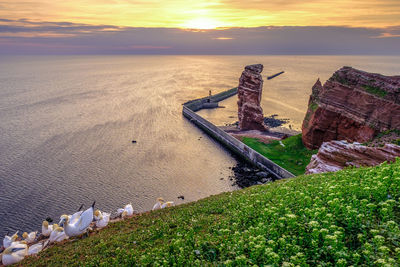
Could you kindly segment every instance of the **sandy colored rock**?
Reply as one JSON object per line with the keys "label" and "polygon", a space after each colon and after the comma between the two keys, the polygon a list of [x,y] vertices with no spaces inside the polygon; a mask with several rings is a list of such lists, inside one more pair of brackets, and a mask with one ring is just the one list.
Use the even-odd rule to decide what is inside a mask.
{"label": "sandy colored rock", "polygon": [[359,143],[349,143],[346,141],[332,141],[328,142],[324,142],[319,149],[317,154],[313,155],[309,164],[306,168],[306,174],[329,172],[334,172],[343,169],[344,167],[351,166],[359,167],[364,166],[375,166],[385,161],[390,162],[394,162],[396,157],[400,157],[400,146],[392,144],[387,144],[382,147],[369,147],[362,145]]}
{"label": "sandy colored rock", "polygon": [[267,130],[264,120],[263,111],[260,105],[262,93],[263,81],[261,74],[263,70],[263,65],[261,64],[252,65],[246,66],[239,80],[238,93],[238,110],[239,128],[242,130],[259,130],[263,131]]}
{"label": "sandy colored rock", "polygon": [[384,76],[379,74],[369,73],[349,67],[344,67],[334,73],[332,77],[322,86],[321,82],[318,79],[312,89],[312,93],[309,100],[308,110],[302,125],[302,134],[303,142],[307,148],[312,149],[319,148],[323,142],[334,140],[346,140],[350,142],[366,142],[371,140],[380,132],[395,129],[400,129],[400,76]]}

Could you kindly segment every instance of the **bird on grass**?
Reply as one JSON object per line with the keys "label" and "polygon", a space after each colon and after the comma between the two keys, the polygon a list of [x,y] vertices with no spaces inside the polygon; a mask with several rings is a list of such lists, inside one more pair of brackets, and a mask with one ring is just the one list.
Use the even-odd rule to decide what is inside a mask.
{"label": "bird on grass", "polygon": [[42,251],[45,246],[43,242],[41,242],[36,244],[35,244],[29,247],[28,250],[28,255],[33,255],[37,254],[41,251]]}
{"label": "bird on grass", "polygon": [[49,225],[49,222],[47,221],[43,221],[42,226],[42,235],[46,237],[49,237],[53,229],[53,225]]}
{"label": "bird on grass", "polygon": [[24,259],[24,258],[28,253],[28,249],[27,244],[22,243],[18,242],[13,242],[16,243],[12,245],[5,249],[2,255],[2,264],[6,266],[14,264],[19,262]]}
{"label": "bird on grass", "polygon": [[30,244],[34,242],[36,238],[37,232],[36,230],[36,232],[32,232],[28,234],[29,233],[25,232],[22,235],[22,236],[27,243],[28,244]]}
{"label": "bird on grass", "polygon": [[68,237],[65,232],[63,227],[61,227],[57,224],[54,224],[53,226],[53,230],[50,235],[49,239],[49,243],[60,242],[66,239],[68,239]]}
{"label": "bird on grass", "polygon": [[161,209],[170,207],[174,205],[174,202],[172,201],[168,201],[166,202],[161,205]]}
{"label": "bird on grass", "polygon": [[68,237],[72,237],[81,235],[85,233],[89,227],[91,222],[93,221],[94,209],[95,202],[93,202],[92,206],[88,209],[83,212],[78,216],[70,219],[71,218],[67,215],[63,215],[62,214],[61,219],[59,224],[64,227],[65,232]]}
{"label": "bird on grass", "polygon": [[125,218],[127,216],[132,216],[134,212],[133,208],[131,203],[124,206],[126,207],[123,208],[119,208],[117,211],[117,215],[122,217],[123,213],[126,212],[125,214]]}
{"label": "bird on grass", "polygon": [[156,203],[153,207],[152,210],[153,210],[161,209],[161,207],[165,202],[163,198],[159,197],[158,199],[157,197],[157,201]]}
{"label": "bird on grass", "polygon": [[96,210],[94,213],[94,217],[95,223],[97,228],[102,228],[108,225],[110,218],[111,213],[101,212],[100,210]]}
{"label": "bird on grass", "polygon": [[20,231],[17,231],[14,235],[10,236],[8,236],[8,234],[4,237],[3,242],[3,247],[6,248],[10,247],[13,242],[15,242],[18,237],[18,232]]}

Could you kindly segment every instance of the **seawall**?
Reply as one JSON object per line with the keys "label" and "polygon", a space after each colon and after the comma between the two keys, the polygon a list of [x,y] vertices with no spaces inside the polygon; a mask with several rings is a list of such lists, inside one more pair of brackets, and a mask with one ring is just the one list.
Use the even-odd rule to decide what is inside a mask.
{"label": "seawall", "polygon": [[[195,112],[205,108],[204,104],[208,103],[209,97],[203,97],[205,98],[201,98],[189,101],[183,104],[185,106],[191,110]],[[237,88],[232,88],[232,89],[225,91],[222,92],[211,96],[211,103],[217,103],[232,96],[237,94]]]}
{"label": "seawall", "polygon": [[[189,101],[183,105],[183,115],[187,118],[193,123],[222,144],[230,150],[238,155],[247,161],[261,169],[270,173],[277,179],[287,178],[294,177],[294,175],[254,150],[232,136],[219,128],[207,120],[203,118],[194,112],[200,109],[196,109],[198,108],[202,102],[193,104],[193,102]],[[191,107],[194,107],[194,111]]]}

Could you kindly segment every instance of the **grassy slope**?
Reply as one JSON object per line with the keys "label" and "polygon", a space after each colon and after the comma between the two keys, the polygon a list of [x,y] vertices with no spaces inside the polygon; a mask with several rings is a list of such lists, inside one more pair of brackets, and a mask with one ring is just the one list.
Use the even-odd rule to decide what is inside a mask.
{"label": "grassy slope", "polygon": [[305,169],[311,159],[311,155],[317,153],[317,150],[309,150],[304,146],[302,142],[301,135],[295,135],[297,136],[292,136],[282,141],[285,146],[284,148],[278,141],[274,141],[268,144],[263,143],[259,141],[255,138],[250,138],[246,137],[242,139],[244,143],[271,160],[277,164],[291,172],[296,175],[300,175],[305,173]]}
{"label": "grassy slope", "polygon": [[70,242],[53,247],[39,254],[39,258],[29,258],[24,261],[25,265],[69,266],[96,265],[108,266],[113,265],[184,265],[189,266],[222,265],[230,266],[264,264],[292,266],[296,265],[347,266],[351,264],[382,265],[387,264],[395,266],[400,263],[400,161],[390,165],[384,165],[373,168],[349,169],[335,173],[304,176],[213,196],[196,202],[148,213],[120,222],[114,223],[97,234],[76,242]]}

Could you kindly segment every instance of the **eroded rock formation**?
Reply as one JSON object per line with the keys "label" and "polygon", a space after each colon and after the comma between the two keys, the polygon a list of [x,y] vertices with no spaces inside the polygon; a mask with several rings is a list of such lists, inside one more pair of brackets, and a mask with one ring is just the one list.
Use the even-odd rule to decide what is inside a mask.
{"label": "eroded rock formation", "polygon": [[252,65],[246,66],[239,80],[238,93],[238,108],[239,128],[242,130],[259,130],[263,131],[268,130],[264,123],[263,111],[260,105],[261,98],[262,92],[263,80],[261,74],[263,70],[263,65],[261,64]]}
{"label": "eroded rock formation", "polygon": [[318,79],[313,87],[308,106],[308,110],[304,119],[302,127],[302,134],[303,142],[308,149],[315,149],[320,147],[323,142],[334,140],[346,140],[350,142],[366,142],[371,140],[377,133],[388,130],[395,129],[400,129],[400,76],[384,76],[379,74],[369,73],[349,67],[343,67],[334,73],[332,77],[322,86],[321,82]]}
{"label": "eroded rock formation", "polygon": [[400,157],[400,146],[392,144],[387,144],[383,147],[369,147],[356,143],[349,143],[346,141],[331,141],[329,142],[324,142],[321,146],[317,154],[313,155],[309,164],[306,168],[306,174],[329,172],[334,172],[349,166],[361,167],[362,166],[375,166],[385,161],[390,162],[394,162],[396,157]]}

